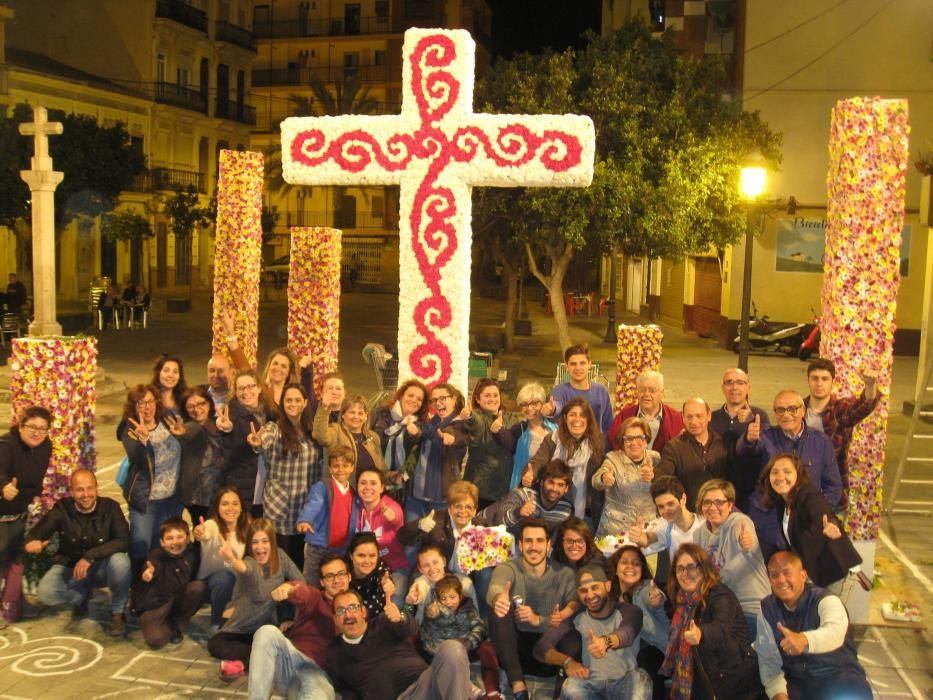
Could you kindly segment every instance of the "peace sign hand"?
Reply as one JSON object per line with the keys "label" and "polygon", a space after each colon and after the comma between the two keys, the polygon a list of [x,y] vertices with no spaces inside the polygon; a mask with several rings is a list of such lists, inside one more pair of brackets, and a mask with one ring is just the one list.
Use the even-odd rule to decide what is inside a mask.
{"label": "peace sign hand", "polygon": [[250,425],[250,433],[246,436],[246,440],[249,445],[256,449],[261,448],[261,438],[259,430],[256,424],[251,422]]}
{"label": "peace sign hand", "polygon": [[185,433],[184,420],[179,416],[173,416],[167,415],[165,418],[169,431],[174,437],[182,437]]}
{"label": "peace sign hand", "polygon": [[225,433],[230,433],[233,429],[233,423],[229,416],[229,408],[227,404],[225,404],[218,408],[215,423],[218,430]]}
{"label": "peace sign hand", "polygon": [[140,442],[146,444],[149,439],[149,431],[140,423],[131,418],[127,418],[127,421],[131,424],[132,428],[129,434]]}

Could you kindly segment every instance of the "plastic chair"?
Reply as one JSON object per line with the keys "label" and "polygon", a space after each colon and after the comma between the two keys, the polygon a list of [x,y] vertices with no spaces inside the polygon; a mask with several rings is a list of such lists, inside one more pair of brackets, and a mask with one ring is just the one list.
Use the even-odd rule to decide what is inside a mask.
{"label": "plastic chair", "polygon": [[7,336],[16,337],[20,337],[20,318],[17,314],[5,313],[0,318],[0,343],[5,344]]}

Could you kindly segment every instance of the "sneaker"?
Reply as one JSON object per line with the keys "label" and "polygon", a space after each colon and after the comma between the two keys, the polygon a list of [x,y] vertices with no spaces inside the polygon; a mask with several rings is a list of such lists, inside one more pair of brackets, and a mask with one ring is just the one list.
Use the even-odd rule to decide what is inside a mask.
{"label": "sneaker", "polygon": [[178,644],[182,642],[184,638],[182,631],[174,630],[169,640],[169,644]]}
{"label": "sneaker", "polygon": [[245,667],[242,661],[236,660],[225,660],[221,661],[220,668],[221,679],[225,681],[232,681],[245,674]]}
{"label": "sneaker", "polygon": [[517,691],[513,692],[513,696],[514,700],[530,700],[531,697],[528,689],[523,689],[525,690]]}
{"label": "sneaker", "polygon": [[109,635],[113,637],[121,637],[125,635],[126,631],[125,617],[124,617],[123,613],[113,613],[112,618]]}
{"label": "sneaker", "polygon": [[81,620],[87,617],[89,613],[89,603],[87,599],[85,600],[73,608],[71,616],[71,621],[73,622]]}

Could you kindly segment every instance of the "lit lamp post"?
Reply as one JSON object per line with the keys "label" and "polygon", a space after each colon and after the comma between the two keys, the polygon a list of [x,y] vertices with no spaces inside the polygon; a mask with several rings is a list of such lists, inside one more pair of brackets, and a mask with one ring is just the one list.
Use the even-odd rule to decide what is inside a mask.
{"label": "lit lamp post", "polygon": [[766,178],[766,171],[762,157],[758,156],[748,160],[741,169],[741,192],[747,202],[744,271],[738,355],[738,366],[742,371],[748,372],[748,356],[750,348],[749,337],[749,324],[751,300],[751,286],[754,232],[754,203],[764,190]]}

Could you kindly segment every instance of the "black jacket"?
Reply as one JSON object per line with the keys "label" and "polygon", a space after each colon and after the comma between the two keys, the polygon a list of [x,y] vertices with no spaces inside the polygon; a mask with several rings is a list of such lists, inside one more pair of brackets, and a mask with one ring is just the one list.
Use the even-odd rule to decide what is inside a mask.
{"label": "black jacket", "polygon": [[26,542],[49,540],[53,534],[59,534],[59,547],[53,562],[72,568],[82,557],[91,562],[107,558],[116,553],[128,551],[129,537],[129,527],[119,504],[110,498],[98,497],[95,509],[90,513],[82,513],[77,510],[73,498],[68,497],[61,500],[27,533]]}
{"label": "black jacket", "polygon": [[41,494],[42,484],[52,452],[51,441],[47,438],[35,448],[31,448],[21,440],[18,431],[15,427],[12,431],[0,437],[0,489],[8,484],[15,477],[17,481],[18,494],[13,500],[8,501],[0,496],[0,515],[8,515],[23,514],[32,500]]}
{"label": "black jacket", "polygon": [[151,550],[145,561],[151,562],[155,570],[152,581],[148,583],[141,580],[135,583],[136,591],[134,597],[134,610],[137,614],[157,608],[168,602],[190,582],[195,578],[200,564],[193,546],[189,544],[179,556],[172,555],[160,548]]}
{"label": "black jacket", "polygon": [[220,433],[226,459],[224,477],[224,485],[233,486],[238,490],[245,508],[249,509],[253,503],[258,467],[258,455],[249,444],[246,439],[253,427],[260,428],[268,421],[275,419],[274,413],[266,412],[261,420],[253,412],[234,398],[228,403],[229,417],[234,426],[231,433]]}

